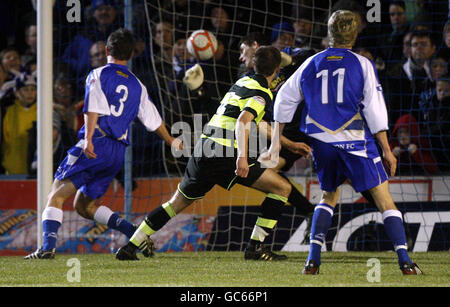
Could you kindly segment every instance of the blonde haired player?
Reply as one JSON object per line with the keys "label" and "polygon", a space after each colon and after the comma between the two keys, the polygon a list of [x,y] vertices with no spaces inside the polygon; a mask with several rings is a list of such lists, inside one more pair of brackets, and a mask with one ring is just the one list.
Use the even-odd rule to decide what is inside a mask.
{"label": "blonde haired player", "polygon": [[323,194],[321,201],[315,208],[312,223],[310,241],[310,251],[302,274],[318,274],[321,262],[320,255],[339,195],[338,187],[348,178],[357,192],[369,190],[378,208],[382,214],[385,229],[397,252],[399,265],[403,275],[422,274],[418,266],[410,260],[407,250],[406,238],[400,211],[396,208],[388,188],[388,176],[384,168],[376,146],[376,140],[380,145],[389,167],[391,177],[395,174],[397,161],[390,149],[387,137],[388,117],[381,87],[378,81],[374,64],[369,60],[351,51],[357,37],[357,21],[352,11],[340,10],[333,13],[328,22],[329,48],[307,59],[295,73],[287,80],[278,93],[274,107],[274,119],[280,123],[280,134],[285,123],[289,123],[299,103],[305,104],[300,129],[309,136],[318,177]]}

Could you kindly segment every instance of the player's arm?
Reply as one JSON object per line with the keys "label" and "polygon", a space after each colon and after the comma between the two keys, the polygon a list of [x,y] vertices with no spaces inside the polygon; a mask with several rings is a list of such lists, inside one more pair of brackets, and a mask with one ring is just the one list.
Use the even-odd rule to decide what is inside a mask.
{"label": "player's arm", "polygon": [[[295,142],[287,138],[283,135],[282,134],[278,134],[281,147],[278,148],[280,151],[282,146],[283,147],[296,154],[305,155],[303,156],[308,156],[310,151],[310,147],[306,144],[302,142]],[[260,130],[269,140],[272,140],[272,127],[268,122],[261,120],[261,121],[258,126]],[[283,127],[284,129],[284,125],[283,123]]]}
{"label": "player's arm", "polygon": [[162,122],[160,126],[154,131],[165,143],[172,147],[173,147],[178,150],[182,150],[183,148],[183,144],[180,139],[172,137],[169,133],[164,122]]}
{"label": "player's arm", "polygon": [[[284,123],[280,123],[276,121],[274,127],[273,136],[274,136],[271,140],[271,145],[268,151],[262,153],[258,159],[264,166],[268,168],[272,168],[277,166],[279,161],[279,153],[281,149],[282,143],[280,140],[283,137],[282,134],[285,125]],[[300,154],[306,157],[309,157],[311,150],[310,146],[302,142],[292,142],[293,149],[292,152]]]}
{"label": "player's arm", "polygon": [[86,112],[85,114],[84,112],[85,130],[85,137],[84,139],[85,141],[83,150],[85,155],[90,159],[97,158],[97,156],[94,151],[94,146],[92,142],[92,138],[94,134],[96,128],[98,117],[98,113],[92,112]]}
{"label": "player's arm", "polygon": [[[272,129],[271,125],[267,122],[263,120],[261,120],[258,126],[259,130],[270,140],[272,139]],[[284,136],[282,135],[281,134],[280,139],[281,146],[291,151],[293,151],[293,146],[292,146],[294,142],[293,142]]]}
{"label": "player's arm", "polygon": [[[274,126],[280,142],[282,138],[282,132],[284,128],[284,124],[291,122],[295,112],[304,98],[300,84],[301,77],[306,63],[304,63],[281,87],[277,94],[274,104],[274,120],[280,124]],[[298,142],[293,142],[295,147],[298,147],[294,150],[300,151],[301,154],[308,156],[312,149],[306,144]],[[272,142],[269,153],[273,153],[277,150],[280,150],[279,144],[275,144],[278,142]]]}
{"label": "player's arm", "polygon": [[272,141],[271,146],[269,149],[269,154],[275,153],[276,152],[278,153],[281,149],[282,144],[280,140],[281,140],[282,135],[285,125],[284,123],[275,122],[274,133],[277,137]]}
{"label": "player's arm", "polygon": [[381,131],[377,133],[376,132],[375,136],[382,149],[384,158],[388,164],[390,169],[390,176],[394,176],[396,171],[397,165],[397,160],[390,148],[386,131]]}
{"label": "player's arm", "polygon": [[248,99],[247,103],[242,110],[237,120],[235,130],[235,134],[237,146],[237,152],[238,156],[236,162],[236,174],[241,177],[247,177],[249,169],[248,162],[248,143],[250,131],[250,125],[253,120],[257,122],[263,117],[265,110],[266,103],[271,102],[265,100],[271,98],[264,98],[265,95],[261,92],[261,96],[256,95]]}
{"label": "player's arm", "polygon": [[255,117],[253,113],[243,110],[237,120],[235,131],[236,140],[237,144],[237,149],[236,172],[235,170],[236,175],[245,178],[248,176],[249,169],[248,160],[248,143],[250,131],[250,123]]}
{"label": "player's arm", "polygon": [[300,104],[304,98],[300,83],[303,70],[307,63],[305,61],[295,73],[291,75],[281,87],[277,94],[274,104],[274,120],[280,123],[287,123],[291,122],[296,111]]}
{"label": "player's arm", "polygon": [[[296,48],[287,47],[281,51],[281,58],[282,58],[280,67],[281,66],[283,68],[291,65],[295,67],[295,66],[299,67],[302,63],[304,63],[306,59],[310,57],[316,53],[314,50],[310,49]],[[287,50],[290,49],[290,51]]]}
{"label": "player's arm", "polygon": [[153,103],[149,98],[146,90],[144,86],[142,86],[142,91],[141,102],[139,107],[138,116],[139,119],[149,132],[154,132],[167,144],[177,150],[183,150],[183,145],[180,139],[175,138],[171,136],[166,127],[158,111]]}
{"label": "player's arm", "polygon": [[97,157],[94,151],[94,146],[92,142],[92,138],[94,134],[96,128],[99,115],[110,115],[110,107],[105,95],[101,87],[99,79],[98,71],[92,71],[88,76],[86,80],[86,92],[84,105],[83,107],[84,119],[85,137],[84,135],[85,143],[83,149],[84,153],[88,158],[92,159]]}
{"label": "player's arm", "polygon": [[376,74],[374,65],[368,60],[361,63],[364,75],[364,98],[361,103],[364,107],[362,111],[370,131],[375,137],[382,149],[384,158],[388,164],[391,176],[394,176],[397,166],[397,161],[390,148],[387,136],[388,124],[388,116],[381,86],[378,81]]}

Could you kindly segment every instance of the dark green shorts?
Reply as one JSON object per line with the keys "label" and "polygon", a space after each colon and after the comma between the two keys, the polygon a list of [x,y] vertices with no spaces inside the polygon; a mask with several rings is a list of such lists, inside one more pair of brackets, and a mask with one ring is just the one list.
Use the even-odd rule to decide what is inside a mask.
{"label": "dark green shorts", "polygon": [[[206,193],[212,189],[214,185],[218,185],[225,189],[229,190],[237,183],[250,187],[260,177],[265,170],[256,159],[249,158],[248,162],[250,167],[247,178],[238,177],[235,173],[236,167],[236,160],[237,154],[233,157],[207,157],[203,156],[199,157],[192,156],[189,160],[185,170],[184,176],[177,189],[188,199],[199,199],[204,197]],[[204,142],[214,142],[208,139],[203,139],[196,144],[196,147],[202,146]]]}

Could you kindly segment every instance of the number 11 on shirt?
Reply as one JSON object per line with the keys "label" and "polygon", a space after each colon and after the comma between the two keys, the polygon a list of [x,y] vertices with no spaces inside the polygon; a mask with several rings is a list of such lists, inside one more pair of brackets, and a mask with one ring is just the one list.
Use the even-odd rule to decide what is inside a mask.
{"label": "number 11 on shirt", "polygon": [[[337,88],[337,103],[343,103],[343,88],[344,84],[345,68],[339,68],[334,71],[333,70],[332,76],[338,75]],[[322,104],[327,104],[328,102],[328,76],[329,74],[328,69],[325,69],[316,74],[316,78],[320,78],[321,76],[322,82]]]}

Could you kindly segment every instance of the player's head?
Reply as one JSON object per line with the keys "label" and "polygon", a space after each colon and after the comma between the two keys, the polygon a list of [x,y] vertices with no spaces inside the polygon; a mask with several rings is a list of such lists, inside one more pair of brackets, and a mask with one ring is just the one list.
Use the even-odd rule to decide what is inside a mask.
{"label": "player's head", "polygon": [[281,60],[281,56],[280,52],[276,47],[270,46],[260,46],[256,51],[253,60],[253,66],[256,73],[261,74],[266,77],[270,76],[279,71]]}
{"label": "player's head", "polygon": [[239,59],[244,65],[248,69],[253,69],[253,58],[256,51],[261,45],[268,45],[269,43],[267,39],[263,33],[257,32],[253,32],[242,38],[239,45],[240,51],[240,55]]}
{"label": "player's head", "polygon": [[112,56],[115,60],[127,61],[131,58],[134,49],[135,43],[133,35],[128,29],[120,28],[109,35],[106,46],[107,55]]}
{"label": "player's head", "polygon": [[328,21],[328,30],[329,46],[334,47],[339,46],[343,46],[350,47],[354,45],[357,37],[358,31],[358,23],[355,15],[353,12],[346,10],[338,10],[332,14]]}

